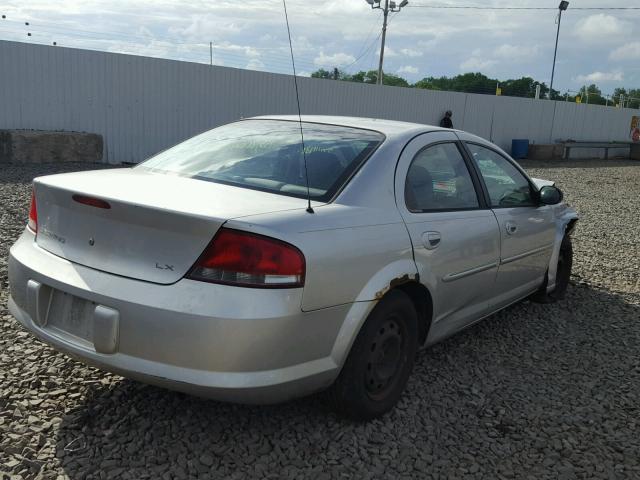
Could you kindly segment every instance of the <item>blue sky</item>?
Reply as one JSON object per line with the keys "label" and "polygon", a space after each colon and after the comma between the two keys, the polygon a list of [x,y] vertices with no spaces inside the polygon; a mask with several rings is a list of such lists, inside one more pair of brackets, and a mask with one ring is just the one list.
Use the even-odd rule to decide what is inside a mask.
{"label": "blue sky", "polygon": [[[8,18],[0,20],[0,39],[15,40],[101,50],[209,63],[209,41],[214,43],[214,64],[285,73],[291,72],[286,30],[281,0],[206,1],[146,0],[128,1],[46,0],[5,0],[0,10]],[[427,76],[453,75],[476,70],[502,79],[529,76],[549,83],[556,29],[556,11],[489,11],[418,8],[417,5],[508,5],[503,2],[468,0],[410,0],[410,6],[391,16],[385,54],[385,70],[415,81]],[[619,86],[640,88],[640,11],[591,10],[573,11],[571,7],[608,7],[640,5],[602,0],[574,0],[563,16],[555,84],[556,89],[574,91],[586,83],[597,83],[606,94]],[[379,10],[371,10],[365,0],[323,1],[287,0],[298,72],[307,75],[316,69],[336,66],[350,72],[377,68],[381,15]],[[514,0],[511,6],[558,7],[558,0]]]}

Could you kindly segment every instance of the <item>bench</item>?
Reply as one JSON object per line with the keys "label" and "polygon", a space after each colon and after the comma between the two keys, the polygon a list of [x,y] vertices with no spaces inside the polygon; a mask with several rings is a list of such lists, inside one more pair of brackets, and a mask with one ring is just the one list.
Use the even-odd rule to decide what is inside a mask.
{"label": "bench", "polygon": [[609,159],[609,149],[616,149],[623,148],[630,149],[633,142],[617,142],[595,141],[584,141],[582,142],[561,142],[564,146],[565,151],[564,155],[564,159],[568,160],[570,157],[570,152],[572,148],[584,148],[605,149],[605,159]]}

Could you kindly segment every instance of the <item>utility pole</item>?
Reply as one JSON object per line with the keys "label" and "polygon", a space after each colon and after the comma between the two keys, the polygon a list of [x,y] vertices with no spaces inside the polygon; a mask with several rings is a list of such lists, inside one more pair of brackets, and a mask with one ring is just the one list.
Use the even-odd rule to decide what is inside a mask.
{"label": "utility pole", "polygon": [[381,46],[378,71],[377,82],[378,86],[383,84],[383,64],[384,52],[386,36],[387,23],[389,10],[389,0],[385,0],[385,6],[383,12],[383,22]]}
{"label": "utility pole", "polygon": [[210,64],[212,67],[213,63],[213,44],[214,43],[210,42]]}
{"label": "utility pole", "polygon": [[383,84],[383,66],[386,32],[388,21],[388,14],[391,12],[398,12],[409,3],[408,0],[402,0],[398,6],[395,1],[384,0],[384,7],[380,6],[381,0],[366,0],[372,9],[383,9],[383,21],[381,45],[377,81],[378,86]]}
{"label": "utility pole", "polygon": [[557,54],[558,45],[562,14],[562,12],[568,10],[569,2],[564,0],[560,2],[559,6],[558,23],[557,32],[555,45],[554,56],[552,71],[550,86],[549,94],[549,98],[551,98],[553,93],[553,88],[555,69]]}

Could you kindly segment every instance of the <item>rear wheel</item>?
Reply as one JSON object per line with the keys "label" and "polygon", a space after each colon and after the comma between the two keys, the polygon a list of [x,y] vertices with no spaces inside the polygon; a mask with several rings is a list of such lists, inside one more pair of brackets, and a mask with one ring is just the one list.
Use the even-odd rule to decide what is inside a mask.
{"label": "rear wheel", "polygon": [[547,293],[548,277],[545,277],[545,281],[538,291],[532,296],[532,300],[541,303],[551,303],[563,299],[569,284],[572,268],[573,253],[571,240],[569,235],[565,235],[562,241],[559,253],[556,274],[556,282],[555,287],[552,291]]}
{"label": "rear wheel", "polygon": [[388,293],[372,311],[358,335],[338,378],[327,392],[329,400],[335,409],[346,416],[358,420],[367,420],[380,416],[394,407],[402,394],[413,366],[418,344],[418,320],[416,311],[410,298],[403,292],[394,290]]}

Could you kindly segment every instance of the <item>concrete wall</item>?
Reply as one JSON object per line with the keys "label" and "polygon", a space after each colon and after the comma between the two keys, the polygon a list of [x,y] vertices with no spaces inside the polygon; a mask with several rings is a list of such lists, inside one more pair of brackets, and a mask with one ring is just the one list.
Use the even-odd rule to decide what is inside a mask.
{"label": "concrete wall", "polygon": [[[4,41],[0,41],[0,129],[28,129],[82,131],[100,134],[104,139],[104,160],[111,162],[138,162],[150,155],[204,130],[243,117],[265,114],[289,114],[297,112],[291,76],[144,57]],[[455,126],[494,141],[509,151],[512,138],[527,138],[536,143],[549,143],[557,139],[594,140],[628,140],[631,117],[639,111],[527,99],[367,85],[305,78],[299,78],[302,113],[365,116],[437,124],[445,110],[452,109]]]}
{"label": "concrete wall", "polygon": [[97,134],[69,132],[54,132],[27,130],[0,130],[0,163],[33,163],[56,162],[101,162],[103,152],[103,141],[101,136]]}

